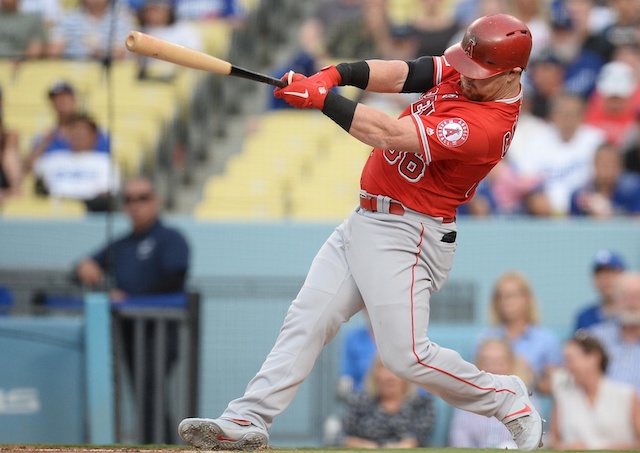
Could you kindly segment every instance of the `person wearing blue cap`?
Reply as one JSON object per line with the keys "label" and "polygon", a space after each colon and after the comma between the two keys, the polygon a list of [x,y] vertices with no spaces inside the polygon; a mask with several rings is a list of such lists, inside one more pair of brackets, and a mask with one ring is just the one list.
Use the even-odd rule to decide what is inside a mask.
{"label": "person wearing blue cap", "polygon": [[581,310],[578,314],[576,318],[575,330],[586,328],[611,318],[614,314],[615,305],[614,302],[614,295],[615,285],[617,278],[626,268],[623,258],[616,252],[609,250],[601,250],[596,253],[592,267],[593,271],[593,284],[599,295],[599,299],[594,303]]}

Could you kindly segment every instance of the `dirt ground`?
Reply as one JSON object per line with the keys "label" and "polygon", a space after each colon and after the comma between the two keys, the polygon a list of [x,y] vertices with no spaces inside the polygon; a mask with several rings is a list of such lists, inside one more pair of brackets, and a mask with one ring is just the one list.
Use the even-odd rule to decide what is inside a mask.
{"label": "dirt ground", "polygon": [[[164,447],[99,447],[80,446],[54,447],[26,445],[17,445],[13,446],[0,446],[0,453],[205,453],[205,450],[196,450],[185,447],[174,447],[170,446]],[[215,453],[221,453],[220,451]]]}

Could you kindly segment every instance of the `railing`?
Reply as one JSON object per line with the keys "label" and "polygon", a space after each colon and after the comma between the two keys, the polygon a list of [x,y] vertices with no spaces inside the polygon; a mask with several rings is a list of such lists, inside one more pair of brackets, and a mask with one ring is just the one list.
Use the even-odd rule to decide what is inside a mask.
{"label": "railing", "polygon": [[[115,441],[119,443],[150,444],[175,444],[180,442],[176,427],[182,418],[197,414],[200,296],[196,293],[177,293],[177,294],[131,297],[122,302],[111,304],[111,340],[114,362]],[[79,312],[84,307],[83,297],[46,295],[42,300],[38,312],[54,314]]]}

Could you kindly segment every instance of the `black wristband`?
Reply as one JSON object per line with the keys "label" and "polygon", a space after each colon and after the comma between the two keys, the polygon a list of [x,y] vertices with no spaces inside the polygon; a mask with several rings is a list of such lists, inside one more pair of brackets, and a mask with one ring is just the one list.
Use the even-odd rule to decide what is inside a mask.
{"label": "black wristband", "polygon": [[330,90],[326,97],[322,113],[331,119],[342,128],[346,131],[349,132],[354,117],[357,104],[356,102],[342,96]]}
{"label": "black wristband", "polygon": [[366,61],[357,61],[359,62],[347,63],[341,63],[336,66],[336,68],[340,74],[342,80],[340,84],[341,86],[348,85],[356,87],[365,90],[368,84],[370,72],[370,67]]}

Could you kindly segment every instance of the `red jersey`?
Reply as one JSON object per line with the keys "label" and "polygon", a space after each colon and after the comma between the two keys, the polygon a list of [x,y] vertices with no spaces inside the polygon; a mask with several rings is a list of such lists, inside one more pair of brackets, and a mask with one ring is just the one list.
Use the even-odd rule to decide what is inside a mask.
{"label": "red jersey", "polygon": [[479,183],[506,154],[515,130],[520,109],[522,92],[515,98],[484,102],[469,101],[463,94],[459,84],[460,76],[448,63],[444,57],[434,57],[434,73],[433,88],[424,93],[401,114],[400,118],[411,115],[422,147],[422,153],[411,153],[400,150],[373,149],[364,167],[361,178],[361,189],[372,195],[384,195],[400,202],[410,209],[435,217],[454,217],[458,206],[472,198]]}

